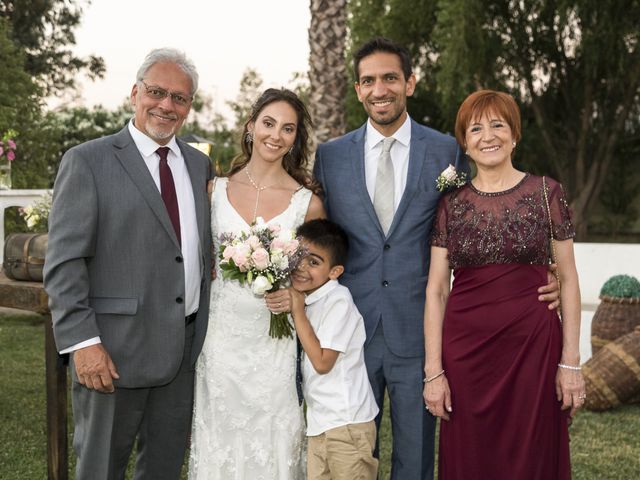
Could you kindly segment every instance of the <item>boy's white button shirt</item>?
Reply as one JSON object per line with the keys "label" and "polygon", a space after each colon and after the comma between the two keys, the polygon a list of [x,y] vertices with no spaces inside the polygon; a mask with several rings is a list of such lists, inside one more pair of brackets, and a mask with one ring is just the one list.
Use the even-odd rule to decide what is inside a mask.
{"label": "boy's white button shirt", "polygon": [[327,348],[340,352],[334,367],[326,374],[318,374],[305,354],[303,368],[303,386],[304,396],[307,403],[307,435],[312,436],[319,435],[330,429],[354,423],[361,423],[373,420],[379,411],[368,378],[364,360],[364,345],[366,336],[363,319],[354,303],[350,291],[335,280],[329,280],[326,284],[305,298],[306,313],[322,348]]}

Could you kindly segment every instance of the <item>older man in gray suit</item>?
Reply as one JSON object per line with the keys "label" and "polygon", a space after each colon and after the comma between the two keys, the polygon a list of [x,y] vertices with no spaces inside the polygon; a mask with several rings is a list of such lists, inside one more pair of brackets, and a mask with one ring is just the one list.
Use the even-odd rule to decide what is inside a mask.
{"label": "older man in gray suit", "polygon": [[78,457],[76,475],[78,479],[124,479],[127,462],[137,437],[136,479],[178,479],[186,449],[192,411],[194,366],[206,333],[209,300],[210,238],[206,184],[210,174],[209,158],[174,137],[188,114],[199,78],[193,63],[180,52],[172,49],[152,50],[140,68],[130,96],[136,115],[121,132],[74,147],[64,155],[55,183],[44,282],[49,296],[57,347],[61,353],[71,353],[73,408],[75,426],[74,445]]}
{"label": "older man in gray suit", "polygon": [[436,189],[436,179],[451,163],[460,172],[469,173],[469,166],[454,138],[418,124],[409,117],[406,108],[406,99],[413,94],[416,82],[408,50],[386,39],[376,38],[363,45],[354,55],[355,87],[358,97],[369,117],[366,124],[340,138],[319,146],[314,167],[316,176],[324,188],[326,212],[330,218],[340,224],[348,234],[350,246],[348,259],[341,280],[350,290],[364,318],[367,337],[365,357],[369,378],[381,412],[376,420],[379,429],[385,390],[390,398],[393,445],[391,478],[395,480],[429,479],[433,477],[435,418],[426,411],[423,399],[424,338],[423,319],[426,285],[430,259],[429,235],[441,192]]}

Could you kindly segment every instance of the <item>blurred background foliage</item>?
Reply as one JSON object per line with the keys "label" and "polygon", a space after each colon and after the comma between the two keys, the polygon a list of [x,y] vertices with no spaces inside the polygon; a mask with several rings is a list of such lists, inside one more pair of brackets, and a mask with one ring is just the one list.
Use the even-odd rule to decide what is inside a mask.
{"label": "blurred background foliage", "polygon": [[[408,110],[413,119],[444,132],[452,133],[458,105],[469,93],[482,87],[507,91],[515,97],[522,109],[523,135],[515,160],[519,168],[560,179],[569,197],[580,241],[640,241],[640,52],[639,48],[640,2],[636,0],[599,1],[595,0],[418,0],[334,0],[347,10],[347,27],[342,34],[349,78],[343,106],[348,130],[358,127],[367,119],[352,87],[351,53],[372,36],[383,35],[409,47],[418,81],[414,95],[409,99]],[[73,90],[79,77],[100,78],[108,74],[103,59],[97,56],[79,57],[74,54],[75,32],[87,0],[0,0],[0,133],[11,128],[19,132],[17,158],[12,167],[13,188],[51,188],[62,154],[73,145],[121,130],[133,113],[125,91],[119,108],[85,107],[72,102],[52,110],[47,107],[47,99]],[[239,133],[252,103],[264,87],[260,73],[248,67],[243,76],[235,100],[227,102],[233,118],[226,118],[214,110],[212,99],[199,91],[180,136],[197,135],[212,143],[210,157],[218,172],[224,172],[239,149]],[[309,102],[309,78],[302,71],[287,85]],[[312,16],[327,5],[311,0]],[[311,81],[326,81],[335,73],[328,71]],[[7,222],[21,220],[9,214]]]}

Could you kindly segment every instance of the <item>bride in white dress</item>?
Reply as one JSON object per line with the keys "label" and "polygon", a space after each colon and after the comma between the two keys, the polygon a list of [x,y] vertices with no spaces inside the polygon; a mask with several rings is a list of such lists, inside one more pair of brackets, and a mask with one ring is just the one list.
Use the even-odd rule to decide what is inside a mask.
{"label": "bride in white dress", "polygon": [[[276,339],[269,336],[270,311],[283,312],[290,310],[288,296],[276,294],[266,303],[264,298],[254,296],[250,288],[232,280],[224,280],[219,269],[212,283],[208,332],[196,369],[195,398],[189,476],[191,480],[295,480],[304,478],[304,417],[296,395],[295,376],[296,340],[291,338]],[[255,103],[243,133],[243,155],[235,161],[228,176],[217,179],[213,186],[211,221],[215,255],[219,247],[219,235],[226,232],[238,233],[246,229],[260,216],[269,224],[295,230],[303,221],[324,216],[322,202],[312,191],[318,188],[306,172],[310,118],[303,104],[292,91],[268,88]]]}

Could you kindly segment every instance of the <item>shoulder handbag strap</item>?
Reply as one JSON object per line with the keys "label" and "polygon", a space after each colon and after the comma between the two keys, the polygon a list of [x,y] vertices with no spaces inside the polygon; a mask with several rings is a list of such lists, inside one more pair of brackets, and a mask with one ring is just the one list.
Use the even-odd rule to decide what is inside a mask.
{"label": "shoulder handbag strap", "polygon": [[548,198],[548,190],[545,176],[542,177],[544,199],[548,217],[551,252],[551,258],[553,262],[557,265],[557,269],[554,273],[558,283],[558,287],[560,288],[559,268],[556,251],[555,245],[555,241],[553,233],[553,229],[552,220],[549,201]]}

